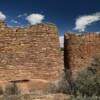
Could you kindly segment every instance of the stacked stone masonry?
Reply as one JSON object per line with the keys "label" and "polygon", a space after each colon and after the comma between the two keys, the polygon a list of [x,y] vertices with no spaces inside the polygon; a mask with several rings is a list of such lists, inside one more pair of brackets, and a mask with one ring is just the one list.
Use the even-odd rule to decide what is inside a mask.
{"label": "stacked stone masonry", "polygon": [[71,71],[74,77],[84,66],[85,66],[90,62],[92,57],[99,53],[100,53],[100,34],[92,33],[86,33],[79,35],[74,34],[76,33],[65,33],[64,40],[64,65],[63,62],[63,55],[60,50],[59,38],[58,31],[55,25],[48,23],[49,24],[44,24],[44,23],[31,26],[23,27],[25,28],[11,27],[7,27],[4,22],[0,22],[0,87],[3,83],[3,89],[7,85],[14,83],[16,83],[18,87],[21,91],[22,93],[26,92],[26,93],[33,89],[34,90],[42,90],[46,88],[50,82],[58,80],[62,77],[63,71],[66,69],[72,70]]}
{"label": "stacked stone masonry", "polygon": [[66,33],[65,36],[65,40],[64,38],[65,44],[64,42],[65,50],[65,58],[64,56],[65,60],[65,68],[67,69],[71,69],[73,76],[75,76],[78,72],[79,71],[84,67],[88,65],[86,64],[89,64],[91,60],[94,56],[98,55],[98,52],[100,55],[100,34],[98,33],[84,33],[80,35],[76,35],[75,33]]}
{"label": "stacked stone masonry", "polygon": [[35,79],[52,80],[57,80],[60,76],[61,69],[63,65],[61,59],[61,55],[60,51],[58,34],[57,29],[54,25],[50,24],[39,24],[22,28],[7,27],[3,22],[0,22],[0,81],[5,81],[28,80]]}

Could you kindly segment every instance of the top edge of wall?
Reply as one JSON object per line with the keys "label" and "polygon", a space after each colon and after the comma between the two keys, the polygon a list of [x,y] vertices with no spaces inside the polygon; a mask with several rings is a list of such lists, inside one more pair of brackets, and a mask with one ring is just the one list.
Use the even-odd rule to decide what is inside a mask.
{"label": "top edge of wall", "polygon": [[100,32],[87,32],[77,33],[71,32],[67,32],[63,35],[68,36],[74,36],[79,37],[91,35],[95,35],[99,36],[100,34]]}
{"label": "top edge of wall", "polygon": [[[4,30],[12,31],[16,31],[14,32],[21,31],[25,31],[23,30],[27,31],[30,30],[31,31],[35,30],[39,31],[40,30],[47,31],[50,30],[57,31],[57,28],[55,24],[49,22],[47,23],[41,23],[34,25],[29,25],[22,27],[19,26],[19,27],[8,26],[4,21],[0,21],[0,31],[6,31]],[[38,29],[39,29],[39,30],[38,30]]]}

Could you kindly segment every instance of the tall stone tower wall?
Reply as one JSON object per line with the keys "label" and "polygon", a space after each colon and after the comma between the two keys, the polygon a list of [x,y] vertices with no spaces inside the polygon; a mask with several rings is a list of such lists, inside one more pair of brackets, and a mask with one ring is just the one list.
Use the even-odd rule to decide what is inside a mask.
{"label": "tall stone tower wall", "polygon": [[6,27],[3,22],[0,25],[0,81],[4,81],[6,80],[10,81],[19,80],[27,80],[36,79],[51,80],[55,80],[59,78],[60,77],[60,73],[62,69],[63,66],[61,58],[59,42],[58,34],[57,29],[54,25],[50,24],[38,24],[36,25],[23,28],[14,28]]}
{"label": "tall stone tower wall", "polygon": [[90,63],[92,57],[99,53],[100,53],[100,34],[92,33],[86,33],[79,35],[75,35],[75,33],[66,33],[64,39],[65,37],[64,42],[65,40],[64,47],[65,47],[64,52],[65,56],[64,54],[65,58],[64,56],[65,60],[65,68],[67,69],[71,69],[73,75],[74,77],[77,73],[79,71],[89,63]]}

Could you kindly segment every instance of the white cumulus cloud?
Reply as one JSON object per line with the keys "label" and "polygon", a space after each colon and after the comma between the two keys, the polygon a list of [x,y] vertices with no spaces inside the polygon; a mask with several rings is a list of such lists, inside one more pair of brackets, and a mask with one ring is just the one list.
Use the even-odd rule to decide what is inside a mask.
{"label": "white cumulus cloud", "polygon": [[100,12],[98,13],[97,13],[89,15],[80,16],[80,17],[76,19],[76,21],[75,25],[76,25],[74,29],[74,30],[78,30],[80,32],[85,31],[85,30],[87,27],[88,26],[95,22],[100,21]]}
{"label": "white cumulus cloud", "polygon": [[60,47],[64,47],[64,36],[60,36],[59,38],[60,42]]}
{"label": "white cumulus cloud", "polygon": [[44,19],[44,15],[40,14],[38,14],[32,13],[34,14],[30,14],[30,15],[26,17],[26,20],[32,25],[36,25],[34,24],[41,23]]}
{"label": "white cumulus cloud", "polygon": [[4,21],[6,19],[6,15],[4,14],[0,11],[0,20]]}

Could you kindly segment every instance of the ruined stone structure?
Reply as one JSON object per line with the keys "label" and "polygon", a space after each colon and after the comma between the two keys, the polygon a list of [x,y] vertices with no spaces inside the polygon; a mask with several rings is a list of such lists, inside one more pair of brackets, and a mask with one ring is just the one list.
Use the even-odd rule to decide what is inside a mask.
{"label": "ruined stone structure", "polygon": [[99,53],[100,53],[100,34],[98,33],[99,34],[93,33],[84,33],[80,35],[76,35],[75,33],[66,33],[65,36],[64,42],[65,41],[64,45],[65,49],[65,53],[63,54],[65,54],[64,59],[65,57],[64,61],[65,59],[64,63],[65,61],[65,68],[67,69],[71,69],[73,75],[74,77],[77,73],[79,71],[84,67],[90,62],[92,57]]}
{"label": "ruined stone structure", "polygon": [[49,24],[44,24],[44,23],[31,26],[28,26],[23,28],[11,27],[7,27],[4,22],[0,22],[0,84],[3,88],[4,90],[7,85],[15,85],[20,89],[22,93],[29,92],[33,90],[41,90],[41,91],[47,87],[49,83],[58,80],[62,77],[63,71],[68,71],[66,72],[68,76],[67,72],[71,72],[74,77],[77,73],[79,71],[88,64],[92,57],[99,53],[100,53],[100,34],[93,33],[89,33],[78,35],[77,35],[73,33],[66,33],[64,37],[64,65],[63,62],[63,58],[60,50],[59,37],[57,29],[55,25],[48,23]]}
{"label": "ruined stone structure", "polygon": [[[63,66],[63,61],[62,63],[61,57],[58,34],[57,29],[54,25],[50,24],[39,24],[22,28],[14,28],[8,27],[2,22],[0,22],[0,82],[11,82],[18,83],[22,89],[22,85],[27,85],[23,83],[32,83],[31,81],[35,81],[33,82],[34,87],[41,88],[42,82],[53,81],[57,80],[60,78],[60,74],[62,70]],[[22,90],[25,91],[25,90],[26,89]]]}

